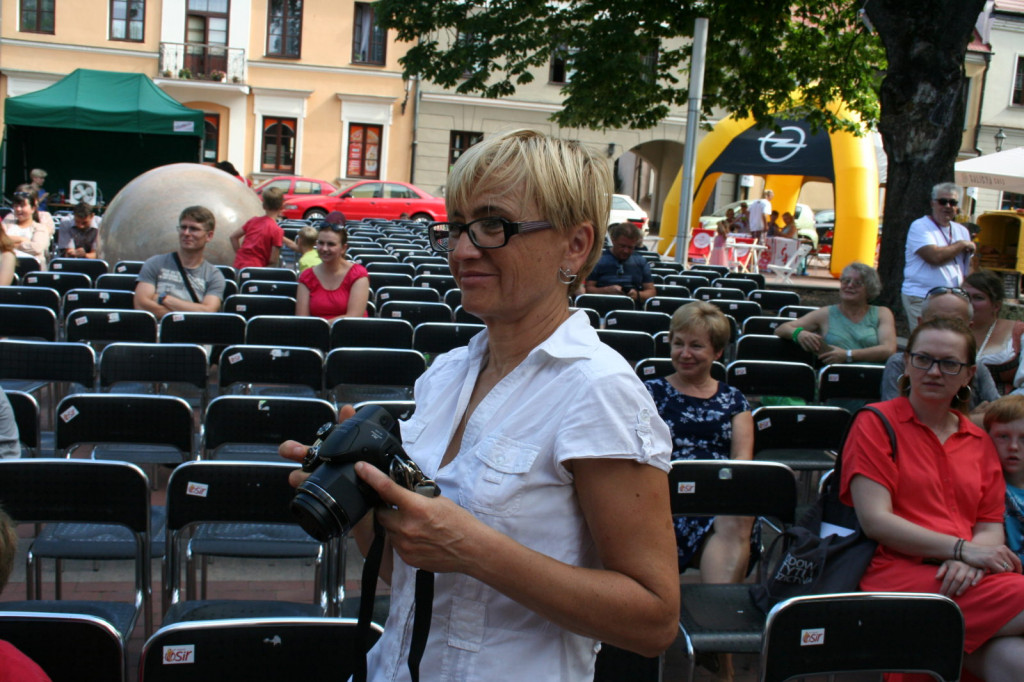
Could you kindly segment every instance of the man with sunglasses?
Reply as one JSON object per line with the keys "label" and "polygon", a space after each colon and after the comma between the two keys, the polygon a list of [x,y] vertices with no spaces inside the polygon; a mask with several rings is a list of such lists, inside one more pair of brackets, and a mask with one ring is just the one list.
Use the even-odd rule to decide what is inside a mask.
{"label": "man with sunglasses", "polygon": [[914,221],[909,229],[906,241],[904,279],[902,289],[902,302],[911,333],[917,325],[926,293],[937,286],[960,287],[971,266],[971,260],[976,248],[966,227],[955,222],[960,192],[958,186],[953,183],[939,183],[932,188],[931,199],[931,213]]}
{"label": "man with sunglasses", "polygon": [[626,295],[638,302],[654,296],[656,292],[650,265],[644,257],[635,253],[635,249],[642,241],[642,232],[632,223],[615,223],[608,228],[608,233],[611,244],[610,248],[606,249],[585,282],[585,292],[590,293]]}
{"label": "man with sunglasses", "polygon": [[174,252],[153,256],[146,261],[138,276],[134,299],[135,308],[150,311],[159,319],[171,312],[219,312],[225,288],[225,279],[216,267],[204,259],[204,249],[214,236],[215,218],[210,210],[201,206],[191,206],[183,210],[178,221],[179,248]]}

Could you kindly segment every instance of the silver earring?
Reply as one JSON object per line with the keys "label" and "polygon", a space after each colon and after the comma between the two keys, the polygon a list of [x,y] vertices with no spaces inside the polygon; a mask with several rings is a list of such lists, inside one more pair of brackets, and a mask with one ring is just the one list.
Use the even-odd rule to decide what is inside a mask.
{"label": "silver earring", "polygon": [[577,275],[573,273],[568,268],[562,267],[558,267],[558,278],[560,283],[567,285],[574,283],[577,279]]}

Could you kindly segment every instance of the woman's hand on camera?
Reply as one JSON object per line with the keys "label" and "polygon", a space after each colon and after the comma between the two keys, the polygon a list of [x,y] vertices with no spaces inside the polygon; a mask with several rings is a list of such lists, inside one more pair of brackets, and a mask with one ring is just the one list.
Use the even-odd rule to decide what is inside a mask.
{"label": "woman's hand on camera", "polygon": [[976,585],[984,575],[985,571],[961,561],[950,559],[943,562],[936,574],[935,579],[943,581],[939,592],[943,595],[951,597],[963,595],[967,589]]}
{"label": "woman's hand on camera", "polygon": [[386,506],[380,506],[375,509],[376,519],[386,531],[391,545],[400,557],[411,566],[434,572],[466,572],[466,549],[474,546],[468,537],[474,528],[485,527],[451,500],[442,496],[429,498],[402,487],[377,468],[366,462],[358,462],[355,468],[357,475],[377,492]]}
{"label": "woman's hand on camera", "polygon": [[[309,446],[305,445],[293,440],[289,440],[282,443],[279,447],[279,455],[284,458],[301,464],[307,453]],[[297,487],[309,477],[310,473],[306,472],[301,469],[296,469],[289,474],[289,482],[293,487]],[[338,411],[338,422],[341,423],[354,415],[356,410],[350,405],[345,405]]]}

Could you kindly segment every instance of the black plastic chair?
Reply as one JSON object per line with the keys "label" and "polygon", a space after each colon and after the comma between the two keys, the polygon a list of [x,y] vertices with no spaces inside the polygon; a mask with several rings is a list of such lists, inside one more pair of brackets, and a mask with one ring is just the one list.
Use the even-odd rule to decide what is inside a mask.
{"label": "black plastic chair", "polygon": [[708,286],[698,288],[693,291],[693,297],[698,300],[709,301],[724,299],[736,301],[746,301],[746,294],[740,289],[726,287]]}
{"label": "black plastic chair", "polygon": [[296,298],[286,296],[268,295],[236,294],[225,298],[222,308],[223,312],[238,314],[248,319],[258,315],[295,315]]}
{"label": "black plastic chair", "polygon": [[727,365],[727,383],[741,391],[750,400],[756,402],[756,397],[765,396],[782,396],[802,399],[809,404],[815,402],[816,376],[813,368],[803,363],[761,360],[736,360]]}
{"label": "black plastic chair", "polygon": [[334,402],[339,405],[380,400],[413,400],[413,387],[416,380],[426,369],[426,360],[421,352],[410,349],[375,348],[352,348],[345,347],[332,350],[325,360],[325,387]]}
{"label": "black plastic chair", "polygon": [[486,328],[481,324],[437,323],[423,323],[414,327],[413,344],[413,349],[423,354],[429,364],[437,355],[468,344],[471,338]]}
{"label": "black plastic chair", "polygon": [[107,261],[100,259],[78,258],[54,258],[49,263],[48,268],[51,272],[68,273],[78,273],[87,274],[94,282],[100,275],[107,274],[110,270]]}
{"label": "black plastic chair", "polygon": [[13,304],[0,304],[0,337],[18,339],[32,339],[50,342],[56,341],[58,332],[57,316],[51,308],[40,306]]}
{"label": "black plastic chair", "polygon": [[795,292],[776,290],[766,290],[762,288],[749,292],[747,298],[752,301],[759,303],[764,310],[779,311],[788,306],[799,306],[801,302],[801,296]]}
{"label": "black plastic chair", "polygon": [[881,384],[885,369],[885,365],[863,364],[831,364],[820,369],[818,377],[818,401],[823,404],[830,404],[834,401],[842,401],[857,400],[866,402],[878,402],[881,398]]}
{"label": "black plastic chair", "polygon": [[41,271],[31,273],[22,277],[22,285],[48,288],[56,290],[62,296],[69,290],[77,288],[89,288],[93,287],[92,278],[82,273],[74,272],[45,272]]}
{"label": "black plastic chair", "polygon": [[914,672],[927,674],[941,682],[954,682],[960,679],[963,653],[964,621],[959,607],[949,598],[935,594],[861,592],[800,597],[777,604],[768,615],[761,650],[761,682],[784,682],[791,679],[845,673],[870,672]]}
{"label": "black plastic chair", "polygon": [[317,431],[324,423],[337,421],[337,414],[333,405],[321,399],[272,396],[220,396],[210,401],[204,416],[203,440],[199,458],[209,459],[247,461],[281,461],[277,451],[278,445],[285,440],[312,442]]}
{"label": "black plastic chair", "polygon": [[126,679],[126,660],[124,644],[118,632],[108,621],[90,615],[66,613],[0,612],[0,639],[11,644],[42,668],[52,682],[73,682],[85,678],[84,671],[93,679],[119,682]]}
{"label": "black plastic chair", "polygon": [[[161,628],[142,647],[139,682],[218,682],[226,680],[308,680],[347,679],[353,675],[363,657],[363,643],[357,639],[356,622],[351,619],[250,618],[242,620],[221,620],[178,623]],[[189,665],[167,665],[164,656],[169,650]],[[379,638],[382,628],[371,623],[371,643]]]}
{"label": "black plastic chair", "polygon": [[408,263],[375,262],[375,263],[364,264],[369,274],[380,273],[402,274],[407,275],[411,278],[415,275],[415,267]]}
{"label": "black plastic chair", "polygon": [[609,329],[644,332],[651,335],[664,331],[668,331],[671,323],[671,315],[653,310],[648,311],[612,310],[605,316],[605,328]]}
{"label": "black plastic chair", "polygon": [[604,329],[600,329],[596,332],[601,341],[611,347],[624,357],[631,367],[643,359],[655,356],[655,346],[653,336],[644,332]]}
{"label": "black plastic chair", "polygon": [[656,296],[675,298],[691,298],[691,290],[685,286],[673,284],[658,284],[656,287]]}
{"label": "black plastic chair", "polygon": [[431,302],[441,302],[441,296],[435,289],[427,287],[405,286],[400,287],[396,286],[385,286],[375,290],[375,299],[378,306],[388,301],[408,301]]}
{"label": "black plastic chair", "polygon": [[601,316],[602,320],[611,310],[635,310],[636,306],[632,298],[624,295],[602,294],[593,294],[585,293],[577,296],[573,302],[574,307],[595,309]]}
{"label": "black plastic chair", "polygon": [[131,274],[138,275],[144,265],[144,261],[128,260],[121,260],[123,261],[118,261],[110,271],[111,273],[118,274]]}
{"label": "black plastic chair", "polygon": [[685,297],[676,297],[662,296],[659,294],[644,301],[644,311],[660,312],[671,316],[679,307],[696,301],[696,299]]}
{"label": "black plastic chair", "polygon": [[451,274],[450,267],[447,262],[423,262],[425,263],[420,263],[415,266],[415,275],[443,275],[450,276]]}
{"label": "black plastic chair", "polygon": [[237,345],[227,347],[222,351],[219,364],[219,385],[222,394],[232,393],[302,397],[320,397],[323,392],[323,355],[318,349],[294,346]]}
{"label": "black plastic chair", "polygon": [[[669,477],[671,512],[679,516],[755,516],[758,524],[770,521],[780,529],[795,522],[797,495],[796,477],[789,468],[777,463],[724,460],[686,460],[673,462]],[[681,586],[680,630],[688,666],[687,680],[693,680],[696,657],[702,654],[737,653],[759,653],[766,618],[751,602],[748,584],[706,584],[685,582]]]}
{"label": "black plastic chair", "polygon": [[46,307],[52,310],[56,316],[60,316],[61,310],[61,296],[58,291],[44,287],[11,285],[0,287],[0,304],[5,305],[30,306]]}
{"label": "black plastic chair", "polygon": [[781,462],[795,471],[823,471],[833,468],[835,461],[835,454],[840,449],[852,415],[842,407],[826,406],[761,406],[752,411],[755,425],[754,442],[754,456],[757,461]]}
{"label": "black plastic chair", "polygon": [[646,381],[667,376],[675,372],[671,359],[667,357],[650,357],[639,361],[634,365],[634,369],[637,375],[642,381]]}
{"label": "black plastic chair", "polygon": [[388,286],[398,286],[409,287],[413,286],[413,276],[410,274],[374,270],[368,272],[368,276],[370,288],[375,291]]}
{"label": "black plastic chair", "polygon": [[[189,554],[269,558],[302,558],[326,556],[323,547],[302,530],[289,506],[295,493],[287,477],[297,467],[283,462],[192,462],[177,468],[171,475],[167,491],[167,520],[163,599],[164,625],[186,621],[258,617],[318,617],[327,615],[330,604],[326,583],[322,578],[321,563],[317,562],[319,588],[312,604],[255,600],[198,599],[192,572],[185,564]],[[278,535],[253,538],[252,533],[272,526],[290,529]],[[191,536],[204,530],[206,534],[202,539]],[[187,574],[184,591],[182,587],[182,571]]]}
{"label": "black plastic chair", "polygon": [[0,381],[6,391],[18,390],[38,394],[45,407],[42,412],[44,425],[48,425],[52,428],[54,408],[61,397],[71,392],[94,390],[96,357],[93,349],[86,344],[57,342],[44,344],[28,341],[4,339],[0,341]]}
{"label": "black plastic chair", "polygon": [[105,343],[122,341],[126,342],[153,343],[157,341],[157,320],[153,314],[145,310],[124,309],[110,310],[104,309],[82,308],[73,311],[66,316],[65,325],[65,339],[69,342]]}
{"label": "black plastic chair", "polygon": [[780,325],[790,321],[790,318],[767,316],[753,316],[745,319],[742,326],[742,335],[754,334],[761,335],[773,335],[775,331]]}
{"label": "black plastic chair", "polygon": [[67,292],[63,298],[63,314],[65,318],[73,311],[84,308],[118,310],[132,310],[134,306],[134,293],[129,291],[93,288],[91,289],[74,289]]}
{"label": "black plastic chair", "polygon": [[735,357],[739,360],[767,360],[793,362],[798,362],[813,366],[817,364],[817,357],[803,349],[800,345],[787,339],[783,339],[773,334],[743,334],[737,339]]}
{"label": "black plastic chair", "polygon": [[297,282],[297,276],[295,271],[286,268],[272,267],[247,267],[241,269],[237,275],[236,281],[241,285],[251,280],[277,281],[288,282]]}
{"label": "black plastic chair", "polygon": [[401,319],[409,321],[413,326],[426,322],[453,322],[453,310],[444,303],[436,302],[390,300],[382,303],[377,317],[387,319]]}
{"label": "black plastic chair", "polygon": [[762,316],[762,310],[760,305],[755,302],[738,299],[731,299],[723,298],[706,301],[719,308],[722,312],[731,317],[732,317],[740,326],[747,317]]}
{"label": "black plastic chair", "polygon": [[390,253],[386,249],[382,249],[383,253],[368,253],[366,249],[359,250],[354,254],[352,254],[355,261],[363,265],[374,263],[399,263],[399,257]]}
{"label": "black plastic chair", "polygon": [[108,273],[100,275],[95,281],[94,286],[98,289],[102,289],[123,291],[134,292],[138,279],[136,274],[126,273]]}
{"label": "black plastic chair", "polygon": [[330,329],[330,348],[388,348],[411,349],[414,330],[413,324],[407,320],[395,318],[343,318],[332,321]]}
{"label": "black plastic chair", "polygon": [[247,280],[241,284],[239,293],[247,295],[264,295],[283,296],[295,298],[298,290],[298,283],[293,281],[255,280]]}
{"label": "black plastic chair", "polygon": [[757,289],[757,284],[753,281],[741,278],[725,277],[720,277],[712,281],[712,287],[721,288],[729,288],[741,290],[745,297]]}
{"label": "black plastic chair", "polygon": [[[117,524],[126,528],[132,539],[130,557],[134,562],[133,602],[29,599],[25,601],[0,601],[0,611],[13,612],[56,613],[91,615],[107,622],[118,632],[122,646],[129,639],[138,618],[142,614],[146,634],[152,632],[152,616],[150,558],[150,513],[149,482],[140,468],[124,462],[105,462],[58,459],[21,459],[17,460],[0,460],[0,501],[7,512],[21,523]],[[36,593],[36,572],[30,568],[26,573],[26,588],[28,596]]]}
{"label": "black plastic chair", "polygon": [[193,343],[218,346],[245,343],[246,318],[235,313],[181,312],[172,312],[161,317],[159,328],[159,338],[161,343]]}
{"label": "black plastic chair", "polygon": [[686,287],[692,292],[701,287],[711,287],[711,277],[710,273],[700,274],[694,274],[679,274],[667,276],[665,280],[667,284],[675,284]]}
{"label": "black plastic chair", "polygon": [[198,396],[197,406],[201,414],[207,404],[209,360],[205,348],[197,344],[167,344],[118,342],[107,345],[101,352],[98,373],[98,387],[100,391],[130,393],[170,394],[187,399],[192,398],[183,389]]}
{"label": "black plastic chair", "polygon": [[413,287],[426,287],[434,289],[441,297],[449,290],[457,288],[457,284],[455,278],[450,274],[441,273],[443,274],[418,274],[413,278]]}
{"label": "black plastic chair", "polygon": [[795,319],[817,310],[817,308],[813,306],[807,306],[791,304],[784,306],[778,310],[778,316],[782,317],[786,317],[791,319]]}
{"label": "black plastic chair", "polygon": [[293,316],[259,315],[249,319],[245,328],[245,343],[256,345],[280,345],[299,346],[317,349],[324,353],[330,351],[330,339],[331,327],[329,322],[323,318],[308,316],[301,317]]}
{"label": "black plastic chair", "polygon": [[765,289],[766,283],[766,279],[764,275],[760,273],[738,272],[733,271],[726,275],[730,278],[735,279],[747,279],[755,282],[758,289]]}

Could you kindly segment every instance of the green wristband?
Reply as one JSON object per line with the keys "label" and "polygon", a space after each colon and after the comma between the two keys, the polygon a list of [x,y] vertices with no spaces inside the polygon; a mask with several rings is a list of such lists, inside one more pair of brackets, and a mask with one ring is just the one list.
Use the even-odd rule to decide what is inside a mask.
{"label": "green wristband", "polygon": [[797,327],[794,331],[792,335],[792,341],[795,343],[799,342],[798,341],[798,337],[801,332],[804,331],[804,327]]}

